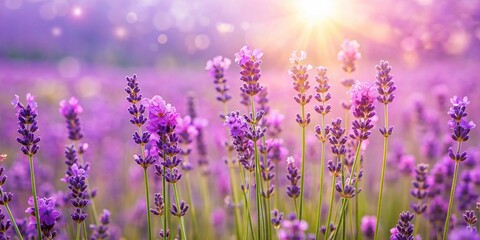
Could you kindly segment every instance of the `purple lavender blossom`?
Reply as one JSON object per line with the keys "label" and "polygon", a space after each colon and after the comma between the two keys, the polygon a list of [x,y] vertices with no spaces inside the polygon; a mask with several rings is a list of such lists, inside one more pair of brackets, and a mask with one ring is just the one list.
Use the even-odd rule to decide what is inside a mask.
{"label": "purple lavender blossom", "polygon": [[343,65],[342,69],[346,72],[349,73],[355,71],[356,67],[356,60],[359,60],[361,57],[361,53],[359,52],[359,48],[360,46],[358,42],[354,40],[345,39],[342,44],[341,47],[342,48],[337,57],[339,61],[341,61]]}
{"label": "purple lavender blossom", "polygon": [[72,220],[79,224],[83,222],[87,218],[87,214],[82,209],[89,203],[88,196],[86,178],[86,172],[84,169],[80,168],[75,164],[71,166],[71,171],[72,175],[68,178],[68,182],[69,186],[67,187],[71,190],[70,197],[71,197],[70,201],[76,209],[71,215]]}
{"label": "purple lavender blossom", "polygon": [[244,46],[239,52],[235,54],[235,62],[238,63],[241,68],[240,75],[241,75],[240,80],[244,82],[240,89],[244,93],[250,96],[254,96],[258,94],[262,90],[262,86],[258,82],[261,76],[260,66],[262,62],[260,59],[263,55],[260,49],[256,49],[252,50],[249,46]]}
{"label": "purple lavender blossom", "polygon": [[[55,205],[56,199],[52,197],[48,198],[38,198],[38,204],[40,221],[42,234],[45,238],[49,239],[53,239],[57,234],[54,230],[55,225],[57,221],[61,216],[60,211],[56,210]],[[32,228],[36,228],[35,212],[34,205],[34,201],[33,197],[29,197],[28,203],[31,207],[28,208],[24,211],[30,215],[30,221],[29,226]]]}
{"label": "purple lavender blossom", "polygon": [[291,156],[287,158],[287,178],[290,182],[290,184],[287,188],[287,192],[288,196],[294,199],[294,200],[299,197],[301,190],[300,186],[298,186],[298,181],[299,181],[301,177],[298,170],[296,165],[295,164],[295,159]]}
{"label": "purple lavender blossom", "polygon": [[275,209],[270,213],[272,214],[271,221],[275,229],[279,229],[281,224],[283,220],[283,213],[278,211],[279,210]]}
{"label": "purple lavender blossom", "polygon": [[[452,119],[449,121],[449,125],[453,132],[452,137],[453,140],[459,142],[467,141],[469,138],[469,133],[471,129],[475,128],[476,125],[471,121],[469,122],[464,118],[468,115],[465,111],[470,102],[469,102],[467,96],[462,99],[456,96],[455,96],[450,100],[453,106],[449,109],[448,114]],[[466,154],[464,157],[465,159],[462,158],[463,153],[458,159],[453,154],[453,160],[458,161],[462,161],[466,159]],[[454,152],[449,150],[449,154]]]}
{"label": "purple lavender blossom", "polygon": [[6,240],[10,239],[10,236],[8,232],[9,229],[12,225],[11,221],[8,219],[5,218],[7,217],[3,214],[1,210],[0,211],[0,239],[4,239]]}
{"label": "purple lavender blossom", "polygon": [[68,138],[73,141],[77,141],[82,139],[83,135],[81,131],[79,116],[83,111],[82,107],[79,103],[77,98],[71,97],[68,101],[64,100],[60,101],[59,106],[60,104],[59,113],[65,118],[66,122],[68,131]]}
{"label": "purple lavender blossom", "polygon": [[415,172],[415,180],[412,182],[413,188],[410,193],[413,197],[417,199],[417,202],[412,203],[411,206],[413,210],[417,215],[421,215],[422,214],[426,211],[427,207],[427,206],[423,201],[426,197],[428,193],[428,189],[429,185],[426,181],[427,180],[428,164],[418,164],[416,169]]}
{"label": "purple lavender blossom", "polygon": [[188,98],[188,112],[193,120],[193,126],[197,129],[196,140],[196,146],[198,155],[198,164],[202,171],[202,174],[208,174],[209,172],[208,160],[207,151],[206,145],[204,137],[204,130],[208,124],[208,120],[198,117],[196,111],[196,101],[194,96],[190,95]]}
{"label": "purple lavender blossom", "polygon": [[227,84],[227,80],[224,75],[228,69],[231,63],[231,60],[227,58],[221,56],[217,56],[211,60],[207,61],[206,65],[205,70],[207,70],[210,76],[214,78],[214,82],[216,86],[215,88],[218,93],[217,100],[224,103],[231,99],[231,97],[228,93],[229,87]]}
{"label": "purple lavender blossom", "polygon": [[267,134],[272,138],[278,138],[278,137],[282,130],[281,125],[282,121],[284,120],[285,116],[278,111],[279,110],[274,109],[267,115],[266,120]]}
{"label": "purple lavender blossom", "polygon": [[326,76],[328,69],[324,67],[318,67],[316,68],[317,72],[317,76],[315,76],[315,79],[319,85],[314,87],[316,92],[315,99],[322,105],[316,105],[314,108],[316,112],[322,115],[324,115],[328,114],[331,110],[331,105],[326,103],[331,99],[331,94],[328,92],[330,88],[329,79],[327,75]]}
{"label": "purple lavender blossom", "polygon": [[415,216],[414,214],[407,211],[408,212],[403,212],[400,214],[400,218],[397,223],[396,228],[391,230],[391,234],[390,240],[413,240],[414,225],[411,222]]}
{"label": "purple lavender blossom", "polygon": [[100,215],[99,220],[99,224],[98,226],[92,225],[90,225],[91,230],[92,228],[93,233],[90,237],[90,240],[106,239],[110,236],[108,227],[110,223],[110,212],[106,209],[104,209],[102,214]]}
{"label": "purple lavender blossom", "polygon": [[366,239],[373,239],[375,233],[376,221],[377,221],[375,216],[363,216],[361,222],[361,231],[363,235],[364,235]]}
{"label": "purple lavender blossom", "polygon": [[16,140],[22,145],[21,149],[22,153],[30,157],[36,154],[39,148],[38,144],[40,141],[40,137],[35,137],[35,133],[38,129],[37,120],[36,122],[37,112],[37,104],[35,100],[34,96],[29,93],[26,96],[27,102],[26,106],[21,103],[17,94],[12,102],[15,108],[19,126],[17,132],[23,137]]}
{"label": "purple lavender blossom", "polygon": [[305,232],[308,228],[308,224],[306,221],[302,220],[298,220],[295,216],[296,215],[292,215],[287,219],[283,220],[281,224],[281,228],[278,231],[278,236],[279,240],[302,240],[307,239],[307,234],[306,236]]}
{"label": "purple lavender blossom", "polygon": [[473,177],[474,171],[464,171],[461,176],[460,181],[456,190],[455,195],[455,200],[457,204],[457,208],[460,211],[470,208],[475,205],[479,195],[476,190]]}
{"label": "purple lavender blossom", "polygon": [[[191,150],[190,146],[193,141],[193,140],[198,134],[198,130],[196,126],[195,126],[191,117],[187,115],[183,118],[180,118],[178,124],[176,128],[177,133],[179,136],[179,143],[183,144],[183,147],[181,151],[181,155],[183,155],[185,160],[189,158],[185,158],[189,156],[191,152]],[[187,161],[183,161],[182,165],[182,169],[186,171],[191,171],[192,167],[191,163]]]}
{"label": "purple lavender blossom", "polygon": [[352,104],[351,109],[355,118],[352,124],[352,128],[353,132],[350,137],[357,140],[367,140],[370,136],[373,125],[372,119],[375,115],[375,106],[374,106],[377,95],[375,90],[373,84],[367,83],[363,83],[357,82],[350,91]]}
{"label": "purple lavender blossom", "polygon": [[7,181],[7,177],[8,176],[4,175],[5,168],[4,167],[0,167],[0,205],[6,206],[4,205],[6,205],[11,201],[13,200],[13,194],[10,192],[4,191],[3,186],[6,182]]}
{"label": "purple lavender blossom", "polygon": [[468,224],[467,229],[473,232],[477,232],[477,230],[475,224],[476,224],[478,220],[476,216],[474,211],[472,210],[467,210],[463,215],[463,217],[466,223]]}
{"label": "purple lavender blossom", "polygon": [[[303,50],[300,56],[297,56],[295,51],[291,55],[290,62],[294,65],[289,69],[288,73],[293,80],[293,89],[299,93],[293,98],[299,105],[304,106],[310,102],[312,98],[312,95],[306,94],[307,91],[310,87],[309,83],[308,78],[309,77],[308,72],[312,67],[311,65],[306,65],[302,63],[306,58],[306,54]],[[296,116],[298,124],[303,127],[307,126],[310,122],[310,115],[308,112],[305,119],[298,114]]]}
{"label": "purple lavender blossom", "polygon": [[480,240],[480,235],[476,232],[474,232],[465,228],[457,228],[453,230],[452,230],[448,236],[448,239],[451,240]]}
{"label": "purple lavender blossom", "polygon": [[160,96],[156,95],[150,99],[142,99],[142,104],[148,109],[149,113],[149,118],[146,123],[147,124],[146,128],[151,134],[155,133],[159,135],[165,133],[170,133],[174,131],[175,127],[178,123],[180,115],[176,111],[175,107],[170,104],[166,103]]}
{"label": "purple lavender blossom", "polygon": [[247,133],[248,128],[247,123],[244,117],[240,116],[239,112],[232,112],[225,117],[224,125],[229,129],[230,133],[233,138],[233,148],[237,151],[240,164],[247,170],[251,173],[255,168],[255,162],[253,158],[254,154],[254,149],[253,142],[247,138],[248,131]]}
{"label": "purple lavender blossom", "polygon": [[377,81],[374,83],[378,86],[377,91],[378,93],[377,100],[382,103],[385,104],[391,103],[394,99],[396,97],[392,94],[396,89],[396,87],[394,81],[392,81],[393,77],[390,73],[391,69],[393,69],[389,65],[388,61],[384,61],[382,60],[379,65],[376,65],[376,68],[377,72],[376,77]]}

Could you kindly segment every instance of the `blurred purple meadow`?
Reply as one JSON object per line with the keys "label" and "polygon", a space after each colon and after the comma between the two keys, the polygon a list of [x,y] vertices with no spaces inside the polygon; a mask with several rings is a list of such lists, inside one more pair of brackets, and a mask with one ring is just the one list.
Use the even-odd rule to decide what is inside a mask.
{"label": "blurred purple meadow", "polygon": [[476,124],[480,121],[479,104],[480,0],[434,2],[430,0],[389,1],[311,1],[188,1],[158,2],[148,0],[94,1],[45,1],[5,0],[0,6],[0,192],[0,239],[279,239],[283,240],[320,239],[480,239],[478,218],[480,211],[480,154]]}

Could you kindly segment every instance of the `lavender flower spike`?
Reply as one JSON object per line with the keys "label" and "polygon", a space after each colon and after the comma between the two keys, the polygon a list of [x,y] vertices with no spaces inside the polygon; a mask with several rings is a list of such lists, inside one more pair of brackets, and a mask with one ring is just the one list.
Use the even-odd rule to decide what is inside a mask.
{"label": "lavender flower spike", "polygon": [[[302,151],[301,176],[301,188],[304,188],[305,171],[306,145],[306,129],[307,125],[311,122],[310,113],[305,113],[305,105],[309,103],[312,99],[312,95],[306,93],[310,86],[308,80],[308,72],[313,66],[303,64],[303,62],[306,58],[306,54],[303,50],[298,57],[295,51],[294,51],[289,59],[293,66],[289,69],[288,73],[293,80],[293,88],[298,94],[293,98],[301,107],[301,113],[296,115],[296,121],[302,129]],[[302,219],[303,205],[303,201],[304,193],[302,190],[300,197],[300,212],[298,213],[300,221]]]}
{"label": "lavender flower spike", "polygon": [[290,182],[290,184],[287,188],[287,193],[289,197],[293,198],[296,208],[296,198],[298,198],[301,192],[301,189],[299,185],[298,187],[298,181],[300,180],[301,176],[298,171],[297,167],[295,164],[295,159],[292,157],[288,157],[287,160],[287,178]]}
{"label": "lavender flower spike", "polygon": [[146,210],[148,226],[148,236],[149,240],[152,239],[152,234],[150,214],[150,209],[149,190],[147,169],[156,162],[157,158],[155,154],[150,153],[155,152],[156,148],[149,146],[150,147],[145,146],[150,142],[151,132],[145,131],[144,133],[142,126],[149,120],[145,116],[146,107],[144,103],[138,82],[137,76],[133,75],[132,77],[126,77],[127,82],[127,86],[125,87],[125,91],[128,95],[126,99],[132,105],[128,107],[128,111],[132,117],[129,121],[138,128],[133,134],[133,141],[140,146],[141,155],[134,155],[133,157],[136,163],[143,168],[144,176]]}
{"label": "lavender flower spike", "polygon": [[224,103],[231,99],[231,95],[228,95],[229,87],[227,84],[227,80],[225,77],[225,73],[228,69],[231,63],[231,60],[225,57],[220,56],[216,56],[211,60],[207,61],[206,65],[205,70],[207,70],[210,76],[214,78],[214,84],[216,85],[215,89],[219,95],[217,96],[217,100]]}
{"label": "lavender flower spike", "polygon": [[254,96],[262,90],[262,86],[258,82],[261,76],[261,72],[260,67],[262,61],[260,60],[263,55],[260,49],[256,49],[252,50],[249,46],[244,46],[239,52],[235,54],[235,62],[238,63],[241,68],[240,76],[241,74],[240,80],[244,82],[240,89],[244,93],[250,96]]}
{"label": "lavender flower spike", "polygon": [[60,105],[59,112],[62,116],[64,116],[66,121],[68,132],[68,138],[73,141],[77,141],[83,138],[83,134],[81,132],[80,121],[78,115],[83,112],[83,109],[79,103],[77,98],[73,97],[71,97],[68,101],[66,100],[62,100],[59,105]]}
{"label": "lavender flower spike", "polygon": [[42,237],[48,239],[53,239],[57,234],[54,227],[61,214],[57,209],[56,211],[55,205],[56,199],[52,197],[50,198],[39,198],[38,201],[38,216],[36,214],[33,197],[29,197],[28,204],[32,207],[30,207],[24,212],[30,214],[30,222],[29,226],[34,227],[35,225],[36,217],[40,217],[39,218],[41,227]]}
{"label": "lavender flower spike", "polygon": [[457,142],[457,149],[455,153],[452,148],[448,148],[448,154],[451,159],[455,161],[455,165],[453,178],[450,195],[449,205],[444,228],[443,239],[446,240],[448,235],[449,226],[450,218],[453,207],[453,202],[457,179],[459,166],[459,163],[467,159],[467,152],[461,152],[461,143],[468,141],[469,137],[470,130],[476,126],[472,121],[468,122],[465,118],[467,117],[466,108],[469,104],[467,96],[462,99],[456,96],[455,96],[450,100],[453,106],[449,109],[448,114],[451,118],[449,125],[452,131],[452,139]]}
{"label": "lavender flower spike", "polygon": [[407,211],[408,212],[403,212],[400,214],[400,218],[395,228],[391,230],[391,234],[390,240],[413,240],[414,225],[410,223],[413,219],[415,215],[414,214]]}
{"label": "lavender flower spike", "polygon": [[365,216],[362,218],[361,225],[361,231],[363,235],[364,235],[366,239],[373,239],[375,232],[375,228],[377,220],[375,216]]}
{"label": "lavender flower spike", "polygon": [[29,166],[34,208],[33,209],[34,215],[36,219],[37,238],[41,240],[42,236],[41,224],[39,215],[39,206],[37,200],[36,186],[33,161],[33,157],[37,152],[39,148],[38,144],[40,141],[40,137],[35,137],[35,133],[38,129],[36,120],[37,114],[37,104],[35,100],[34,96],[29,93],[26,96],[27,102],[26,106],[21,103],[17,94],[12,102],[16,111],[16,115],[18,119],[18,133],[23,137],[16,140],[22,145],[21,150],[23,153],[29,157]]}
{"label": "lavender flower spike", "polygon": [[343,63],[343,67],[342,67],[345,72],[350,73],[356,70],[356,61],[360,59],[362,54],[358,51],[360,46],[358,42],[354,40],[345,39],[342,44],[341,46],[342,50],[338,53],[338,60],[342,62]]}

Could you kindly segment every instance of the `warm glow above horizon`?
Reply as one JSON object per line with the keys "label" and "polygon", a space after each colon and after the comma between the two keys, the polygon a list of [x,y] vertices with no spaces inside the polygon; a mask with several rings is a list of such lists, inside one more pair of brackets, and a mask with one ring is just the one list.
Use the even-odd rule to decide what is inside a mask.
{"label": "warm glow above horizon", "polygon": [[299,0],[295,2],[300,16],[310,23],[314,24],[323,22],[324,21],[329,20],[333,18],[338,14],[339,14],[339,10],[338,5],[335,0]]}

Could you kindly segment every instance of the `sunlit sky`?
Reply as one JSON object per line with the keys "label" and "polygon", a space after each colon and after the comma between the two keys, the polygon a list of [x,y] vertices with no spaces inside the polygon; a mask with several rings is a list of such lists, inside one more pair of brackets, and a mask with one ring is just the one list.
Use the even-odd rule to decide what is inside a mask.
{"label": "sunlit sky", "polygon": [[244,1],[228,0],[222,1],[210,0],[188,1],[181,0],[169,1],[137,0],[84,0],[80,1],[60,0],[43,1],[25,0],[5,0],[0,7],[0,51],[2,59],[20,59],[32,61],[57,61],[66,57],[71,57],[87,62],[120,65],[139,65],[159,62],[167,66],[186,59],[202,61],[216,54],[229,55],[246,44],[261,48],[270,55],[271,59],[287,58],[292,50],[306,50],[316,61],[334,60],[343,38],[357,39],[374,58],[378,55],[397,57],[403,61],[414,63],[421,57],[456,56],[474,56],[479,53],[480,28],[479,24],[480,0],[463,0],[453,1],[411,0],[398,1],[390,0],[324,0]]}

